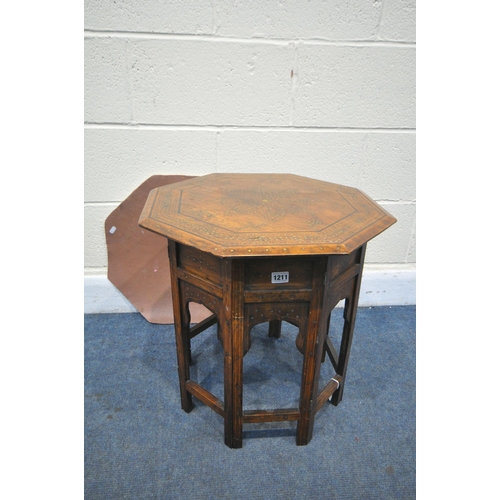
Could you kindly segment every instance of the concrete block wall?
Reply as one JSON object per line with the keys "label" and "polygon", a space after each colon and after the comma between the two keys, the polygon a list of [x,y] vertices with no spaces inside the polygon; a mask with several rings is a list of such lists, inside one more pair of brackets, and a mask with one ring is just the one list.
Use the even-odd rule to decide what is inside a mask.
{"label": "concrete block wall", "polygon": [[262,0],[249,2],[228,0],[85,0],[85,276],[87,313],[132,309],[106,281],[107,260],[104,227],[105,217],[142,182],[154,174],[202,175],[213,172],[274,172],[293,173],[361,188],[397,217],[399,222],[369,244],[361,305],[414,303],[416,194],[415,189],[415,0],[314,0],[310,1]]}

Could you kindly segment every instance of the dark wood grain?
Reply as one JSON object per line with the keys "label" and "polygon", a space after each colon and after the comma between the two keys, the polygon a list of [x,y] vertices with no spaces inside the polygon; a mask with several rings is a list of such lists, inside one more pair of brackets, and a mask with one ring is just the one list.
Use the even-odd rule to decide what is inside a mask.
{"label": "dark wood grain", "polygon": [[187,391],[196,397],[201,401],[211,408],[217,413],[223,417],[225,412],[224,408],[224,404],[215,396],[200,385],[196,383],[189,379],[186,383],[186,387]]}
{"label": "dark wood grain", "polygon": [[326,321],[330,312],[323,309],[324,280],[328,261],[327,257],[317,258],[314,266],[312,278],[313,294],[310,305],[307,330],[305,337],[300,402],[299,408],[301,416],[298,423],[296,441],[297,445],[306,445],[311,440],[315,414],[315,408],[323,346],[326,333]]}
{"label": "dark wood grain", "polygon": [[335,391],[339,389],[342,378],[340,375],[335,375],[327,384],[321,391],[317,398],[315,408],[316,413],[319,411],[329,398],[331,398]]}
{"label": "dark wood grain", "polygon": [[190,246],[220,256],[236,257],[249,256],[338,254],[348,254],[395,223],[396,219],[364,193],[354,188],[289,174],[211,174],[151,190],[139,220],[139,225]]}
{"label": "dark wood grain", "polygon": [[243,412],[243,422],[246,423],[279,422],[280,421],[297,421],[300,417],[300,412],[298,408],[291,409],[262,410],[248,410]]}
{"label": "dark wood grain", "polygon": [[[168,237],[181,405],[187,413],[193,409],[192,395],[224,417],[224,443],[232,449],[243,446],[243,424],[297,420],[296,444],[305,446],[312,439],[315,416],[329,399],[335,406],[342,400],[353,335],[367,241],[394,223],[395,219],[364,194],[354,189],[295,176],[274,176],[214,174],[152,191],[144,209],[140,225]],[[255,409],[243,410],[243,360],[251,345],[251,330],[256,324],[268,322],[270,338],[280,338],[283,320],[298,327],[296,346],[303,355],[299,408]],[[223,348],[224,400],[219,399],[190,376],[191,339],[215,325]],[[340,347],[336,348],[328,334],[331,310],[345,298],[344,322]],[[192,303],[201,304],[212,312],[212,316],[194,326],[190,325],[190,307]],[[330,361],[336,374],[324,387],[319,387],[321,362]],[[288,276],[288,280],[273,282],[272,272]]]}
{"label": "dark wood grain", "polygon": [[191,395],[186,388],[186,383],[190,378],[190,373],[189,364],[191,356],[190,347],[190,322],[189,311],[187,308],[187,303],[183,303],[180,291],[180,283],[177,276],[178,272],[177,261],[177,243],[169,240],[168,244],[168,248],[171,270],[172,290],[173,310],[174,314],[177,351],[178,373],[180,386],[181,404],[183,411],[190,412],[193,408],[193,404]]}

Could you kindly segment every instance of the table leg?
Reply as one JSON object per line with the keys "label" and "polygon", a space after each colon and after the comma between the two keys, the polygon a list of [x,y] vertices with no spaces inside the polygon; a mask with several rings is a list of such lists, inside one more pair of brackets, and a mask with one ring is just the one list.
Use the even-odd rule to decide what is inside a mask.
{"label": "table leg", "polygon": [[354,325],[356,314],[356,308],[354,307],[352,298],[348,298],[345,300],[344,313],[344,323],[338,365],[336,372],[343,378],[339,388],[332,396],[331,403],[336,406],[341,402],[343,394],[345,378],[346,374],[354,330]]}
{"label": "table leg", "polygon": [[330,325],[331,319],[331,313],[330,313],[327,320],[325,334],[325,341],[323,345],[323,349],[321,361],[323,364],[326,359],[327,350],[326,343],[326,338],[329,334]]}
{"label": "table leg", "polygon": [[281,330],[282,324],[281,320],[271,320],[269,323],[269,337],[280,338],[281,334]]}
{"label": "table leg", "polygon": [[225,444],[231,448],[242,448],[243,424],[242,420],[243,410],[243,367],[244,345],[244,298],[243,294],[244,282],[244,268],[242,262],[227,259],[224,263],[224,273],[223,286],[227,292],[223,299],[223,316],[221,330],[224,348],[224,412]]}
{"label": "table leg", "polygon": [[190,412],[193,408],[192,395],[186,390],[186,383],[190,378],[190,371],[189,366],[191,354],[190,343],[190,316],[187,302],[182,297],[182,293],[181,284],[177,277],[177,267],[175,245],[177,243],[169,241],[169,256],[171,267],[172,289],[172,295],[174,318],[176,341],[178,368],[179,384],[180,388],[181,404],[183,411]]}
{"label": "table leg", "polygon": [[350,353],[355,323],[362,277],[362,273],[366,249],[366,243],[360,250],[359,265],[360,263],[360,271],[353,280],[351,290],[348,297],[346,297],[344,308],[344,324],[337,368],[335,372],[342,377],[342,381],[338,389],[332,396],[331,403],[336,406],[341,402],[343,394],[347,369]]}
{"label": "table leg", "polygon": [[330,312],[325,312],[323,306],[324,289],[323,285],[326,268],[326,259],[321,258],[316,261],[313,271],[313,292],[308,319],[304,355],[299,409],[300,415],[297,427],[296,444],[300,446],[308,444],[312,437],[316,409],[315,405],[318,388],[319,373],[326,333],[326,322]]}

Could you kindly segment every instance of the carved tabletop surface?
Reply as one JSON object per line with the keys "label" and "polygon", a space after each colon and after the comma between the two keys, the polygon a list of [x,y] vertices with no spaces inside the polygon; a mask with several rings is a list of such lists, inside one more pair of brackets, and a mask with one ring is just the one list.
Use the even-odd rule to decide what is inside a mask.
{"label": "carved tabletop surface", "polygon": [[395,223],[396,219],[363,192],[354,188],[290,174],[221,174],[207,175],[153,189],[149,195],[139,220],[140,226],[182,243],[222,257],[329,254],[348,254]]}

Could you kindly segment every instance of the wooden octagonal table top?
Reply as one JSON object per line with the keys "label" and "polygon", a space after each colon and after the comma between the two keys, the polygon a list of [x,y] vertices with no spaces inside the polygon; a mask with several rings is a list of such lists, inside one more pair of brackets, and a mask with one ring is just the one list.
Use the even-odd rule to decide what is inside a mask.
{"label": "wooden octagonal table top", "polygon": [[376,236],[396,222],[395,218],[368,196],[355,188],[290,174],[222,174],[211,174],[156,188],[150,192],[139,220],[139,225],[166,237],[221,257],[229,257],[283,255],[341,254],[349,253]]}

